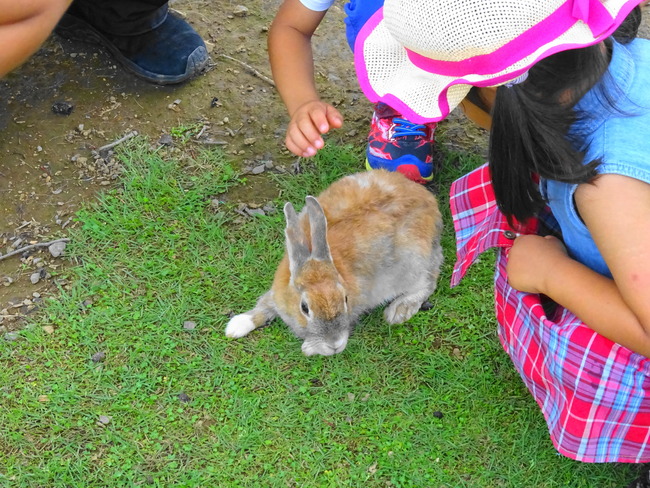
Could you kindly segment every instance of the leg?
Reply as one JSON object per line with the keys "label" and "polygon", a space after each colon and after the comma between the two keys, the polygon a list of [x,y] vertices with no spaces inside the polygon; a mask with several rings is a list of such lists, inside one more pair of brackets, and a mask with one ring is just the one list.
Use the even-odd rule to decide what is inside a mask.
{"label": "leg", "polygon": [[[393,300],[384,310],[384,317],[387,322],[391,324],[397,324],[405,322],[418,312],[426,300],[432,295],[436,288],[441,266],[443,261],[442,247],[436,243],[428,261],[428,271],[421,273],[417,281],[411,284],[410,288]],[[418,270],[427,266],[425,262],[421,268],[416,267],[409,271],[404,273],[405,276],[415,276]]]}
{"label": "leg", "polygon": [[272,292],[270,291],[260,297],[255,307],[251,310],[242,314],[239,314],[231,318],[226,327],[225,334],[227,337],[238,338],[242,337],[276,317],[277,315],[272,297]]}
{"label": "leg", "polygon": [[150,82],[158,84],[173,84],[185,81],[203,72],[209,59],[205,45],[198,33],[185,21],[169,13],[167,2],[163,0],[76,0],[58,25],[56,32],[66,38],[94,42],[102,45],[107,48],[126,70]]}
{"label": "leg", "polygon": [[75,0],[69,10],[70,13],[85,19],[96,28],[104,32],[116,35],[131,36],[145,33],[161,25],[164,21],[168,12],[168,0],[133,0],[129,1],[119,0]]}

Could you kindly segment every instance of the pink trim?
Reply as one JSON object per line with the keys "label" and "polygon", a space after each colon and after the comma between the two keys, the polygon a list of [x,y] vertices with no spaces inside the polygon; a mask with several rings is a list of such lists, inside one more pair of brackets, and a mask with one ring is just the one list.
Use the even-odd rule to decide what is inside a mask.
{"label": "pink trim", "polygon": [[[576,24],[579,20],[573,17],[573,0],[568,0],[551,15],[514,39],[493,52],[459,61],[445,61],[432,59],[405,48],[412,63],[419,68],[426,71],[447,76],[462,76],[468,73],[486,75],[502,71],[513,64],[535,52],[539,47],[549,43],[558,38]],[[589,0],[591,3],[589,13],[589,26],[595,38],[612,24],[613,20],[609,13],[599,0]]]}

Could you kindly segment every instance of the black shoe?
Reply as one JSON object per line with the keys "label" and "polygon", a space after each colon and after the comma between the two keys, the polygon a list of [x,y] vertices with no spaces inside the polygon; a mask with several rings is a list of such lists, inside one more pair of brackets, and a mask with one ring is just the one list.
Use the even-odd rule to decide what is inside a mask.
{"label": "black shoe", "polygon": [[56,27],[55,32],[65,38],[97,43],[107,48],[124,67],[128,71],[149,82],[163,85],[180,83],[202,73],[206,68],[209,58],[205,44],[197,32],[185,21],[169,13],[164,22],[154,29],[146,33],[132,36],[117,36],[100,31],[81,18],[67,12]]}

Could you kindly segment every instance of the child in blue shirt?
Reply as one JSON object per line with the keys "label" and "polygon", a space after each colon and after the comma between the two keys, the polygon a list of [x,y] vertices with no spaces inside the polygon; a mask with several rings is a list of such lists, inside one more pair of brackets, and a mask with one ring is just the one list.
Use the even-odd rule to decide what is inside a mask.
{"label": "child in blue shirt", "polygon": [[[274,79],[291,119],[287,129],[286,147],[297,156],[310,157],[325,145],[321,135],[342,126],[343,118],[339,111],[330,104],[321,100],[315,86],[311,45],[311,37],[334,0],[285,0],[278,12],[269,31],[269,53]],[[377,103],[374,107],[366,155],[368,168],[381,168],[401,172],[411,179],[424,184],[433,178],[434,168],[433,157],[435,122],[413,123],[385,103]],[[357,35],[367,21],[383,4],[383,0],[367,1],[360,2],[353,0],[345,5],[347,40],[353,51]]]}

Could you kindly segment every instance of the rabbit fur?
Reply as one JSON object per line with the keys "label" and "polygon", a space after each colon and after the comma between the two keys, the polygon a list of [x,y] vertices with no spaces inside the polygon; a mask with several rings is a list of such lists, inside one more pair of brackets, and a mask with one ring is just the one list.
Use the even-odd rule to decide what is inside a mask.
{"label": "rabbit fur", "polygon": [[286,221],[286,252],[277,269],[271,289],[262,295],[253,309],[230,319],[225,330],[226,337],[240,338],[278,316],[303,340],[302,349],[305,355],[334,355],[344,350],[354,326],[361,314],[390,301],[384,311],[385,320],[392,324],[402,323],[412,317],[435,290],[443,257],[440,241],[442,221],[436,198],[425,188],[399,173],[375,170],[347,176],[333,183],[316,198],[307,195],[304,209],[297,215],[291,203],[286,203],[284,210]]}

